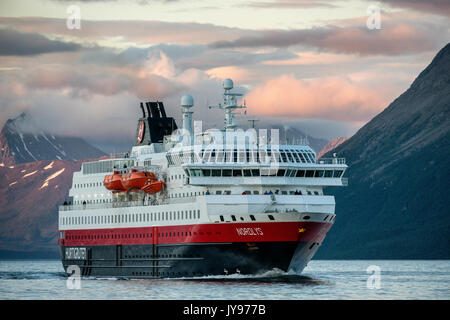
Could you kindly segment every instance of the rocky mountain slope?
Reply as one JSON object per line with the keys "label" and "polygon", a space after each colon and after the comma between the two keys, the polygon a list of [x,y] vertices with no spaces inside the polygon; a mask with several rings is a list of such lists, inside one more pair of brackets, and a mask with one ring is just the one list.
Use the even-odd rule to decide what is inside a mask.
{"label": "rocky mountain slope", "polygon": [[450,165],[450,44],[447,44],[436,56],[427,68],[415,79],[410,88],[389,105],[385,110],[360,129],[355,135],[332,151],[347,159],[349,166],[346,176],[349,180],[349,186],[345,188],[331,188],[325,191],[336,196],[336,222],[318,253],[317,258],[403,259],[450,258]]}
{"label": "rocky mountain slope", "polygon": [[57,246],[57,208],[59,204],[63,203],[72,182],[72,173],[80,169],[82,161],[56,160],[27,163],[0,167],[0,225],[0,257],[46,257],[58,257]]}
{"label": "rocky mountain slope", "polygon": [[337,138],[331,141],[322,148],[317,154],[317,158],[321,158],[324,154],[333,150],[338,146],[347,140],[349,139],[346,137],[339,137],[341,138]]}
{"label": "rocky mountain slope", "polygon": [[14,119],[9,119],[5,124],[0,134],[0,164],[7,166],[15,164],[39,161],[44,160],[76,160],[88,158],[95,158],[106,155],[105,153],[92,146],[84,140],[80,138],[56,136],[48,133],[42,128],[29,116],[23,113]]}

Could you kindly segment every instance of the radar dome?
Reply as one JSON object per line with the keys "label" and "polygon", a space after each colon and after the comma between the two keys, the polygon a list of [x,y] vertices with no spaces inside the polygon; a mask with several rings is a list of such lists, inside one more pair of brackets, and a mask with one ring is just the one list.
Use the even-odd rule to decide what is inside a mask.
{"label": "radar dome", "polygon": [[225,90],[229,90],[233,89],[234,85],[233,86],[233,81],[230,79],[228,78],[223,81],[223,87]]}
{"label": "radar dome", "polygon": [[194,105],[194,101],[192,96],[189,94],[185,94],[187,95],[183,95],[181,99],[181,105],[184,106],[192,106]]}

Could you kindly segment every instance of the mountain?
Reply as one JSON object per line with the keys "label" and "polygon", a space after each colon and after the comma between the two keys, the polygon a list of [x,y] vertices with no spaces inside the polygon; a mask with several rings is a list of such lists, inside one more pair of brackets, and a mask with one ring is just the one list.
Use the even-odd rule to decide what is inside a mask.
{"label": "mountain", "polygon": [[106,155],[103,151],[99,150],[80,138],[56,136],[46,132],[28,115],[23,113],[16,118],[7,120],[0,134],[0,163],[7,166],[17,164],[45,160],[76,160],[90,158],[95,158]]}
{"label": "mountain", "polygon": [[336,222],[317,254],[316,258],[361,259],[450,259],[450,165],[450,44],[447,44],[413,82],[409,89],[392,102],[387,108],[359,130],[356,134],[333,150],[340,157],[345,157],[349,166],[345,176],[349,178],[349,186],[341,188],[330,188],[325,191],[336,196]]}
{"label": "mountain", "polygon": [[317,159],[321,157],[328,152],[332,151],[333,150],[338,146],[347,140],[349,139],[346,137],[339,137],[341,138],[337,138],[331,141],[323,147],[317,155]]}
{"label": "mountain", "polygon": [[0,215],[0,258],[29,257],[58,257],[57,245],[58,229],[57,208],[64,200],[71,185],[73,172],[80,170],[82,161],[56,160],[48,160],[8,166],[0,166]]}

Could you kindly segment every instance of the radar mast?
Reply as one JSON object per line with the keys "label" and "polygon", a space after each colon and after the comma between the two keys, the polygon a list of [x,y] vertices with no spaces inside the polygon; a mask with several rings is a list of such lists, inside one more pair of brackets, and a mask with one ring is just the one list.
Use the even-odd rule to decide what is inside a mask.
{"label": "radar mast", "polygon": [[239,93],[234,93],[230,91],[234,87],[232,79],[226,79],[223,81],[224,95],[223,93],[224,105],[220,104],[216,106],[209,106],[209,108],[216,108],[225,110],[225,130],[229,129],[233,129],[237,127],[237,125],[234,120],[234,115],[233,111],[237,109],[243,109],[247,106],[237,105],[237,101],[236,97],[244,95]]}

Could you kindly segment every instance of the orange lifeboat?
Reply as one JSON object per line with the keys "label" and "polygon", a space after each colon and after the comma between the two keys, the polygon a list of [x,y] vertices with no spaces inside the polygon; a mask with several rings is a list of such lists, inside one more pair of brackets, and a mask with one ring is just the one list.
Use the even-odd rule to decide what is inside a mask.
{"label": "orange lifeboat", "polygon": [[150,181],[140,189],[149,194],[153,194],[159,192],[164,189],[165,185],[166,184],[162,181]]}
{"label": "orange lifeboat", "polygon": [[136,189],[141,189],[150,179],[150,181],[154,181],[155,180],[155,176],[152,172],[140,171],[136,169],[132,169],[129,173],[124,174],[122,178],[122,184],[125,189],[125,190]]}
{"label": "orange lifeboat", "polygon": [[118,171],[114,171],[112,175],[106,175],[104,178],[104,185],[106,189],[116,191],[123,191],[127,190],[123,187],[122,182],[122,174]]}

